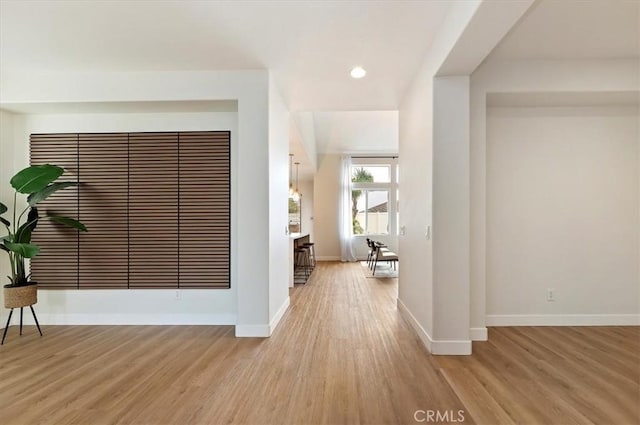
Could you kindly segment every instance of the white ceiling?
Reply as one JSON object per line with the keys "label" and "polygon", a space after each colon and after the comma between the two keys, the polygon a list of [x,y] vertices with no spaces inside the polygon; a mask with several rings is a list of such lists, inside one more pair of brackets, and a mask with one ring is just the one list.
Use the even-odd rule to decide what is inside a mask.
{"label": "white ceiling", "polygon": [[[453,2],[436,0],[428,1],[391,0],[361,1],[356,0],[154,1],[46,1],[0,0],[0,71],[25,69],[90,71],[267,69],[271,71],[291,111],[313,111],[317,153],[397,153],[398,147],[398,107],[402,96],[416,72]],[[539,0],[489,55],[498,59],[574,59],[640,57],[640,2],[636,0]],[[301,160],[305,176],[315,171],[296,134],[292,139],[292,149]],[[355,65],[363,65],[369,73],[363,80],[352,80],[348,71]]]}
{"label": "white ceiling", "polygon": [[640,57],[640,1],[636,0],[541,0],[532,6],[522,19],[491,53],[491,59],[596,59]]}
{"label": "white ceiling", "polygon": [[[290,110],[379,110],[397,109],[399,101],[425,55],[450,5],[447,1],[155,1],[47,1],[1,0],[0,5],[0,71],[25,69],[62,70],[138,71],[244,69],[268,68],[272,71]],[[361,65],[369,71],[366,78],[357,81],[349,77],[349,70],[355,65]]]}
{"label": "white ceiling", "polygon": [[340,112],[314,112],[316,148],[319,153],[366,153],[371,154],[380,153],[386,153],[397,154],[399,147],[398,122],[398,111],[344,111]]}

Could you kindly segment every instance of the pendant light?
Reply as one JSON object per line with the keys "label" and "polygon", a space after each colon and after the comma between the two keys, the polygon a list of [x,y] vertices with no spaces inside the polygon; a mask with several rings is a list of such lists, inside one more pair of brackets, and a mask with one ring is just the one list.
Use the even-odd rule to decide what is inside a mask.
{"label": "pendant light", "polygon": [[296,168],[296,181],[295,190],[293,194],[293,198],[296,200],[298,200],[300,198],[301,194],[298,188],[298,168],[300,163],[299,162],[295,162]]}
{"label": "pendant light", "polygon": [[290,159],[289,170],[289,197],[292,197],[294,194],[293,181],[292,177],[293,169],[293,154],[289,154]]}

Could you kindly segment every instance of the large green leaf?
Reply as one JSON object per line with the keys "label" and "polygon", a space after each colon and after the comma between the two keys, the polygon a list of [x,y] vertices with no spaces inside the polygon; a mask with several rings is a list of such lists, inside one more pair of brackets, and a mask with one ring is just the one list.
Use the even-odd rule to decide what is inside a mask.
{"label": "large green leaf", "polygon": [[11,241],[11,237],[8,235],[6,235],[0,238],[0,248],[8,253],[10,252],[8,248],[5,246],[5,242],[9,242]]}
{"label": "large green leaf", "polygon": [[29,244],[31,241],[32,232],[30,228],[25,224],[24,223],[18,230],[15,238],[16,242],[20,243]]}
{"label": "large green leaf", "polygon": [[18,193],[29,194],[41,191],[63,174],[64,170],[60,167],[48,164],[28,167],[19,172],[12,178],[10,182],[12,186]]}
{"label": "large green leaf", "polygon": [[40,249],[37,245],[21,243],[14,243],[5,241],[5,246],[11,251],[16,253],[25,258],[33,258],[39,253]]}
{"label": "large green leaf", "polygon": [[41,202],[56,192],[65,188],[78,185],[78,182],[56,182],[49,185],[42,190],[32,193],[28,196],[27,201],[31,207],[33,206],[40,202]]}
{"label": "large green leaf", "polygon": [[[8,209],[7,206],[0,202],[0,214],[6,213]],[[9,227],[11,223],[6,219],[2,217],[0,217],[0,223],[2,223],[6,226]]]}
{"label": "large green leaf", "polygon": [[74,228],[87,233],[87,229],[85,225],[78,221],[74,219],[66,217],[60,216],[48,216],[49,219],[55,222]]}
{"label": "large green leaf", "polygon": [[35,230],[37,226],[39,218],[39,213],[37,208],[32,206],[28,214],[28,218],[27,220],[29,224],[30,222],[30,227],[31,231]]}
{"label": "large green leaf", "polygon": [[15,233],[14,242],[27,244],[31,242],[31,238],[33,230],[37,227],[39,217],[37,208],[34,207],[29,210],[27,222],[21,225]]}

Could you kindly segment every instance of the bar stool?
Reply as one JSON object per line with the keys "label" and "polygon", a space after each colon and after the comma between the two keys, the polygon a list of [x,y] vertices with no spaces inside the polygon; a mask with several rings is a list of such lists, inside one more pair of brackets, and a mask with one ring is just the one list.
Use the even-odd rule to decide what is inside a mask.
{"label": "bar stool", "polygon": [[300,246],[294,250],[295,254],[294,261],[294,282],[297,272],[300,272],[304,276],[302,283],[306,283],[311,273],[311,269],[309,251],[309,247]]}
{"label": "bar stool", "polygon": [[314,242],[307,242],[309,243],[305,243],[301,246],[308,248],[309,249],[310,261],[311,268],[314,269],[316,265],[315,244]]}

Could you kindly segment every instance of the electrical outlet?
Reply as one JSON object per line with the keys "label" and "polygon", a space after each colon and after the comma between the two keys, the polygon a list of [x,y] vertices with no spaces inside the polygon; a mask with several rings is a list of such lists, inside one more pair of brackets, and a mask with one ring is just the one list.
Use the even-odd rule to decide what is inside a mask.
{"label": "electrical outlet", "polygon": [[548,288],[547,291],[547,302],[554,302],[555,300],[555,289],[553,288]]}
{"label": "electrical outlet", "polygon": [[181,300],[181,292],[180,290],[176,290],[175,293],[175,300],[177,301]]}

